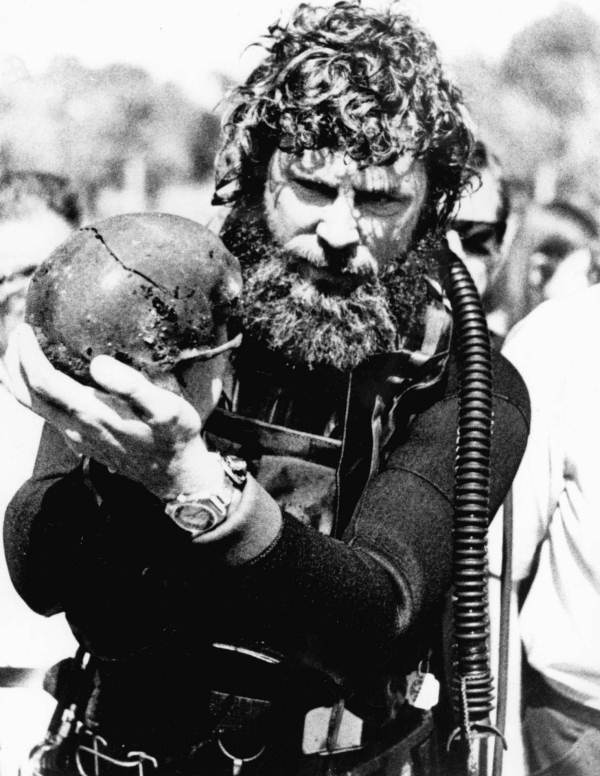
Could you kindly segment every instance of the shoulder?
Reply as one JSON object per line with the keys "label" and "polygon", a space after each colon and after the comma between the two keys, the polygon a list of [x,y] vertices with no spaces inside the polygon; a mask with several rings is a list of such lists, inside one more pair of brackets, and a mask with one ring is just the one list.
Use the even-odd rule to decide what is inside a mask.
{"label": "shoulder", "polygon": [[[492,386],[492,396],[494,404],[495,415],[508,405],[515,409],[522,417],[525,425],[529,425],[530,411],[530,405],[528,389],[518,369],[503,355],[492,347],[491,352]],[[460,376],[460,366],[457,353],[453,350],[449,360],[447,378],[444,394],[441,398],[443,402],[450,403],[458,399]]]}
{"label": "shoulder", "polygon": [[522,375],[514,365],[503,355],[493,350],[492,353],[493,396],[496,404],[508,404],[515,408],[523,417],[524,422],[529,426],[530,414],[530,402],[529,393]]}

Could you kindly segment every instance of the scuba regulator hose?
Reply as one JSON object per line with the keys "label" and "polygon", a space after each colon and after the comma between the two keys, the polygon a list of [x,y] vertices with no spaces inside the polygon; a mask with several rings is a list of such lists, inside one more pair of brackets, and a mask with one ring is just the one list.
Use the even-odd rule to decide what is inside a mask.
{"label": "scuba regulator hose", "polygon": [[489,521],[490,457],[493,419],[492,398],[492,376],[489,334],[479,295],[470,274],[464,264],[454,253],[449,253],[449,295],[453,311],[459,368],[459,412],[455,470],[453,559],[453,668],[452,687],[453,705],[460,724],[449,738],[448,749],[459,736],[468,752],[467,774],[477,773],[479,768],[474,742],[477,735],[502,735],[488,723],[493,706],[493,686],[490,667],[489,636],[487,534]]}

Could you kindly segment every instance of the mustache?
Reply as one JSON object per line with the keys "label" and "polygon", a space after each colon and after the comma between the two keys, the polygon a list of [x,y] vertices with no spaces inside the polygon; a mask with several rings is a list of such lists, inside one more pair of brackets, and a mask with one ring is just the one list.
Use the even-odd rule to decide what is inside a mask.
{"label": "mustache", "polygon": [[290,255],[290,261],[293,261],[293,257],[297,257],[306,261],[318,268],[327,268],[329,264],[325,251],[319,244],[317,239],[310,235],[298,235],[286,243],[285,249]]}
{"label": "mustache", "polygon": [[327,271],[341,278],[347,278],[351,277],[358,282],[374,280],[378,273],[378,266],[370,252],[364,245],[358,245],[336,250],[323,246],[316,234],[301,234],[294,237],[286,243],[284,248],[289,260],[293,267],[294,259],[302,261],[319,270]]}

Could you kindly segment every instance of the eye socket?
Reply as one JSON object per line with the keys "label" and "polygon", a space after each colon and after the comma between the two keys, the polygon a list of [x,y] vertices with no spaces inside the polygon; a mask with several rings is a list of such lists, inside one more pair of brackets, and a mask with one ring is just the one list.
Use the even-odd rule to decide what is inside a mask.
{"label": "eye socket", "polygon": [[497,227],[493,224],[484,223],[484,224],[467,222],[456,224],[456,230],[461,240],[462,245],[465,252],[476,255],[490,256],[497,252],[499,248],[497,238]]}
{"label": "eye socket", "polygon": [[355,203],[357,207],[366,209],[376,214],[381,215],[394,214],[401,210],[406,203],[404,199],[392,193],[381,191],[357,191],[355,194]]}
{"label": "eye socket", "polygon": [[320,181],[301,178],[296,178],[293,182],[302,195],[313,200],[316,196],[323,199],[333,200],[336,195],[336,189]]}
{"label": "eye socket", "polygon": [[486,239],[479,237],[473,237],[471,238],[465,238],[461,240],[465,252],[472,254],[486,256],[490,256],[494,253],[492,240],[493,238],[489,237]]}

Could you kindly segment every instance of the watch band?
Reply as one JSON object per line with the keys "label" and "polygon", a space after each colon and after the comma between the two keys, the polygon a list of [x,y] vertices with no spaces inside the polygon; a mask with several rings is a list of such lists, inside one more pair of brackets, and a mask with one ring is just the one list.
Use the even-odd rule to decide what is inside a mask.
{"label": "watch band", "polygon": [[182,529],[191,534],[193,539],[214,529],[226,520],[235,490],[243,490],[247,479],[247,463],[243,459],[231,455],[223,456],[219,455],[223,467],[224,479],[223,488],[209,492],[205,491],[189,493],[182,493],[165,503],[165,513]]}

